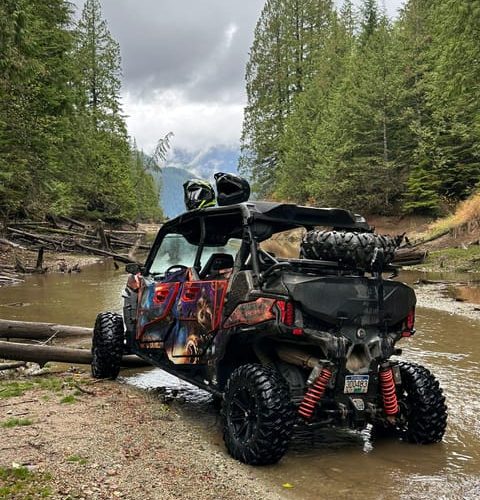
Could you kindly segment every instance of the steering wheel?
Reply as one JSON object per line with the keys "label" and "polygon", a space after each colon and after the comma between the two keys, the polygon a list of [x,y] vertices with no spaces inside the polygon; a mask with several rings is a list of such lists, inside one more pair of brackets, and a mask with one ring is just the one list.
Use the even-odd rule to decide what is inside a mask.
{"label": "steering wheel", "polygon": [[188,270],[188,267],[184,265],[181,265],[177,264],[171,266],[165,271],[165,275],[174,274],[172,273],[176,272],[175,270],[181,271],[185,271]]}

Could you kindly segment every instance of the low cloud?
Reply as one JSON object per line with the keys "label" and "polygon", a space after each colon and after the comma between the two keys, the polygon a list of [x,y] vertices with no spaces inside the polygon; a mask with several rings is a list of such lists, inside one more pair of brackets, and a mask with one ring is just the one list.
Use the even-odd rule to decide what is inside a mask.
{"label": "low cloud", "polygon": [[157,141],[167,133],[171,131],[175,134],[171,141],[172,145],[192,152],[220,144],[236,146],[240,137],[243,112],[243,103],[231,103],[200,101],[190,101],[181,91],[167,90],[152,93],[149,100],[139,100],[127,93],[124,98],[124,109],[126,113],[129,132],[132,136],[137,138],[138,145],[148,153],[153,150]]}

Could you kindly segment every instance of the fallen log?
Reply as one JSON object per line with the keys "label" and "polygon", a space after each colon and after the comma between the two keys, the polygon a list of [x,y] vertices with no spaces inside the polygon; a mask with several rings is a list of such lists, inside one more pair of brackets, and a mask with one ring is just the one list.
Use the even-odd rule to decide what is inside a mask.
{"label": "fallen log", "polygon": [[106,234],[107,233],[114,234],[121,234],[138,236],[144,236],[147,234],[143,231],[135,230],[121,230],[105,229]]}
{"label": "fallen log", "polygon": [[[91,364],[92,358],[90,350],[48,346],[42,345],[35,345],[0,341],[0,358],[38,363],[42,365],[50,361],[79,364]],[[148,363],[134,355],[129,355],[122,358],[122,366],[127,367],[137,367],[149,365]]]}
{"label": "fallen log", "polygon": [[393,262],[394,264],[403,265],[403,266],[420,264],[424,262],[428,254],[427,250],[420,251],[413,248],[403,248],[396,251]]}
{"label": "fallen log", "polygon": [[53,323],[35,322],[29,322],[9,320],[0,319],[0,337],[6,338],[25,339],[37,340],[48,339],[54,336],[57,338],[84,336],[92,336],[92,329],[84,327],[63,325]]}
{"label": "fallen log", "polygon": [[27,362],[23,361],[17,361],[19,362],[5,363],[1,363],[0,366],[0,371],[6,371],[4,370],[14,369],[25,366]]}
{"label": "fallen log", "polygon": [[0,244],[6,245],[16,249],[25,249],[25,247],[17,243],[15,243],[11,241],[4,238],[0,238]]}
{"label": "fallen log", "polygon": [[436,240],[450,233],[450,229],[448,229],[441,232],[440,233],[425,239],[418,241],[411,245],[411,249],[422,245]]}
{"label": "fallen log", "polygon": [[69,217],[65,216],[58,216],[58,218],[65,221],[71,223],[69,224],[75,225],[84,229],[88,227],[86,223],[85,225],[84,223]]}
{"label": "fallen log", "polygon": [[137,262],[125,256],[104,250],[103,250],[78,243],[75,243],[76,246],[91,253],[95,254],[114,258],[114,259],[124,263],[135,263]]}

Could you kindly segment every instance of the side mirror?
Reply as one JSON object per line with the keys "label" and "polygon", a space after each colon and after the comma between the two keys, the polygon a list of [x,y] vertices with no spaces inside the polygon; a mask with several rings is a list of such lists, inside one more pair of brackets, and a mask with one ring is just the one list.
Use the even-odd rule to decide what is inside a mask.
{"label": "side mirror", "polygon": [[130,274],[134,274],[143,273],[144,269],[144,267],[137,263],[130,263],[125,266],[125,271]]}

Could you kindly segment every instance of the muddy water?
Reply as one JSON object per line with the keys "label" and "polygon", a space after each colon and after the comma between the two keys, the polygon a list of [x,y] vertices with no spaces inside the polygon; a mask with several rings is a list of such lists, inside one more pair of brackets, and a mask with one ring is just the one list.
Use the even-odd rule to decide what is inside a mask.
{"label": "muddy water", "polygon": [[[280,494],[291,499],[319,499],[342,498],[369,499],[480,498],[480,322],[429,309],[419,309],[417,313],[417,336],[403,341],[404,359],[423,364],[434,372],[444,389],[449,409],[449,423],[444,442],[438,445],[418,446],[392,441],[370,442],[369,432],[355,433],[347,431],[323,430],[296,436],[288,454],[278,465],[255,469],[255,474],[266,482],[277,487]],[[104,310],[121,310],[120,294],[125,282],[125,275],[108,264],[85,269],[80,275],[52,275],[29,278],[24,284],[0,289],[0,317],[8,319],[37,320],[91,326],[97,312]],[[156,390],[161,398],[171,394],[176,397],[173,404],[199,432],[199,442],[208,441],[217,449],[224,451],[218,419],[209,395],[157,369],[150,369],[140,373],[126,372],[121,381],[145,388],[163,387]],[[412,274],[403,277],[412,283],[418,279],[418,275]],[[294,486],[290,489],[281,488],[285,482]],[[445,279],[435,276],[428,276],[429,279]],[[461,280],[472,279],[464,276]]]}

